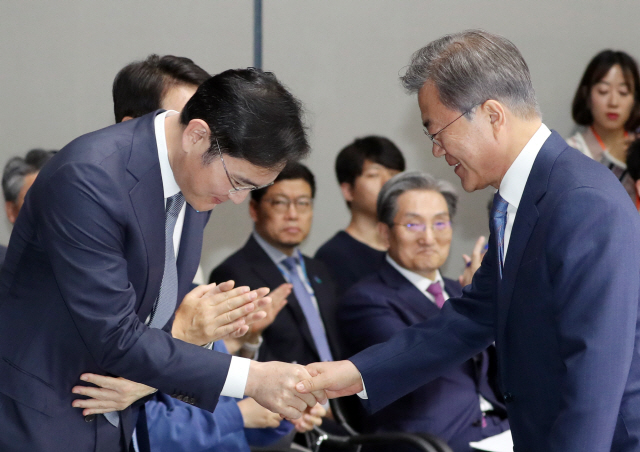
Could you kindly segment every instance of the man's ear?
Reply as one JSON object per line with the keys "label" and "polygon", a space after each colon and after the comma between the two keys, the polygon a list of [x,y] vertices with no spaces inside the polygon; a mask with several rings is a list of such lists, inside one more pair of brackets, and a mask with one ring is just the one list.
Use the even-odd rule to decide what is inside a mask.
{"label": "man's ear", "polygon": [[350,202],[353,200],[353,187],[350,183],[346,182],[344,182],[340,184],[340,188],[345,201]]}
{"label": "man's ear", "polygon": [[249,214],[253,222],[256,223],[258,219],[258,202],[253,199],[251,199],[249,203]]}
{"label": "man's ear", "polygon": [[6,201],[5,204],[5,208],[6,214],[8,219],[11,224],[14,224],[17,218],[19,211],[15,203],[10,201]]}
{"label": "man's ear", "polygon": [[210,130],[206,122],[200,119],[192,119],[186,127],[183,133],[183,145],[191,147],[202,144],[206,145],[205,150],[210,148],[209,144]]}
{"label": "man's ear", "polygon": [[635,182],[636,194],[637,192],[638,197],[640,197],[640,180],[639,180]]}
{"label": "man's ear", "polygon": [[504,106],[499,102],[495,100],[491,99],[483,103],[480,107],[482,111],[489,119],[491,125],[493,129],[494,136],[498,137],[497,136],[504,126],[506,121],[506,114]]}
{"label": "man's ear", "polygon": [[390,229],[388,225],[384,223],[380,222],[378,222],[377,227],[379,236],[381,239],[386,248],[388,249],[390,245]]}

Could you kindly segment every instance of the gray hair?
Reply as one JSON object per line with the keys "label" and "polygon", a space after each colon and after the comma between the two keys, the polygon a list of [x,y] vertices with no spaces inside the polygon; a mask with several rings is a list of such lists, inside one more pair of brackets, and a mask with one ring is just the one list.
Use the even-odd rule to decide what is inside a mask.
{"label": "gray hair", "polygon": [[480,30],[469,30],[458,33],[446,35],[430,43],[413,54],[409,66],[401,80],[405,89],[412,94],[417,93],[427,81],[433,82],[438,91],[442,104],[451,109],[461,112],[466,112],[490,99],[496,100],[506,105],[518,118],[529,119],[541,116],[527,65],[517,47],[506,38]]}
{"label": "gray hair", "polygon": [[28,152],[25,158],[19,157],[14,157],[9,160],[5,166],[2,177],[2,188],[4,197],[6,202],[15,202],[24,184],[25,176],[32,174],[37,173],[44,165],[57,151],[48,151],[40,149],[33,149]]}
{"label": "gray hair", "polygon": [[398,174],[385,183],[378,196],[377,203],[377,215],[378,221],[390,226],[393,225],[398,208],[397,203],[397,199],[404,193],[411,190],[430,190],[441,194],[444,198],[447,204],[450,217],[453,218],[456,212],[458,198],[454,186],[450,183],[446,181],[437,179],[428,173],[417,171],[411,171]]}

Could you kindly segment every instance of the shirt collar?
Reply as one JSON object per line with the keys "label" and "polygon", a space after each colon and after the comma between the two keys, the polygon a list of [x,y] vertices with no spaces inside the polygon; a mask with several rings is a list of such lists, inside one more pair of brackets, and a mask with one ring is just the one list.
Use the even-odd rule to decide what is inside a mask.
{"label": "shirt collar", "polygon": [[179,113],[172,110],[168,110],[157,115],[154,121],[155,135],[157,145],[164,195],[165,200],[181,191],[176,181],[171,167],[169,162],[167,145],[165,131],[165,118]]}
{"label": "shirt collar", "polygon": [[[270,244],[263,238],[253,229],[252,236],[275,264],[278,265],[288,257],[285,253],[277,249]],[[300,258],[298,248],[296,247],[293,254]]]}
{"label": "shirt collar", "polygon": [[517,210],[528,178],[535,160],[542,146],[551,134],[551,132],[545,124],[542,124],[525,146],[507,171],[502,180],[499,189],[500,196]]}
{"label": "shirt collar", "polygon": [[439,270],[436,270],[436,276],[434,280],[430,280],[430,279],[409,270],[401,266],[390,257],[389,254],[386,254],[386,259],[389,264],[393,267],[415,286],[421,293],[426,293],[428,287],[434,282],[439,282],[441,286],[444,292],[444,282],[440,273]]}

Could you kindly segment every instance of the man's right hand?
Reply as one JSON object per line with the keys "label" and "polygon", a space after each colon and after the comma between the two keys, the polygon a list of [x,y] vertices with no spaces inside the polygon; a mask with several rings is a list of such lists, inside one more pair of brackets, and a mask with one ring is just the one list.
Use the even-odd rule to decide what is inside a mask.
{"label": "man's right hand", "polygon": [[311,376],[303,366],[299,365],[280,362],[263,362],[251,361],[244,395],[251,397],[264,407],[288,419],[298,419],[308,407],[314,407],[318,402],[323,403],[327,398],[323,390],[309,391],[305,394],[299,393],[296,389],[296,385],[303,380],[311,380]]}
{"label": "man's right hand", "polygon": [[265,309],[271,302],[271,298],[266,296],[269,292],[268,288],[260,288],[252,291],[246,286],[234,288],[234,281],[228,281],[223,283],[198,286],[186,295],[176,312],[172,328],[172,335],[176,338],[192,344],[203,345],[228,337],[238,337],[244,335],[249,329],[249,325],[266,317]]}
{"label": "man's right hand", "polygon": [[[300,394],[318,394],[324,391],[328,398],[342,397],[359,393],[364,389],[360,372],[352,362],[347,360],[341,361],[313,363],[305,366],[312,378],[307,380],[302,381],[295,386]],[[326,400],[317,400],[322,404],[326,403]]]}

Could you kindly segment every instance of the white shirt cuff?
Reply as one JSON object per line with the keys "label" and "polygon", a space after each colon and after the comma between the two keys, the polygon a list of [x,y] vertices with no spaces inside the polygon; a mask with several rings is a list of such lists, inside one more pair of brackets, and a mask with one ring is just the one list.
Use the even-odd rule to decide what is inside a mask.
{"label": "white shirt cuff", "polygon": [[220,395],[241,399],[244,397],[244,393],[248,377],[251,360],[249,359],[236,356],[232,356],[226,380]]}
{"label": "white shirt cuff", "polygon": [[363,389],[361,392],[357,393],[358,397],[359,397],[362,399],[368,399],[366,389],[363,378],[361,376],[362,386],[363,384]]}

